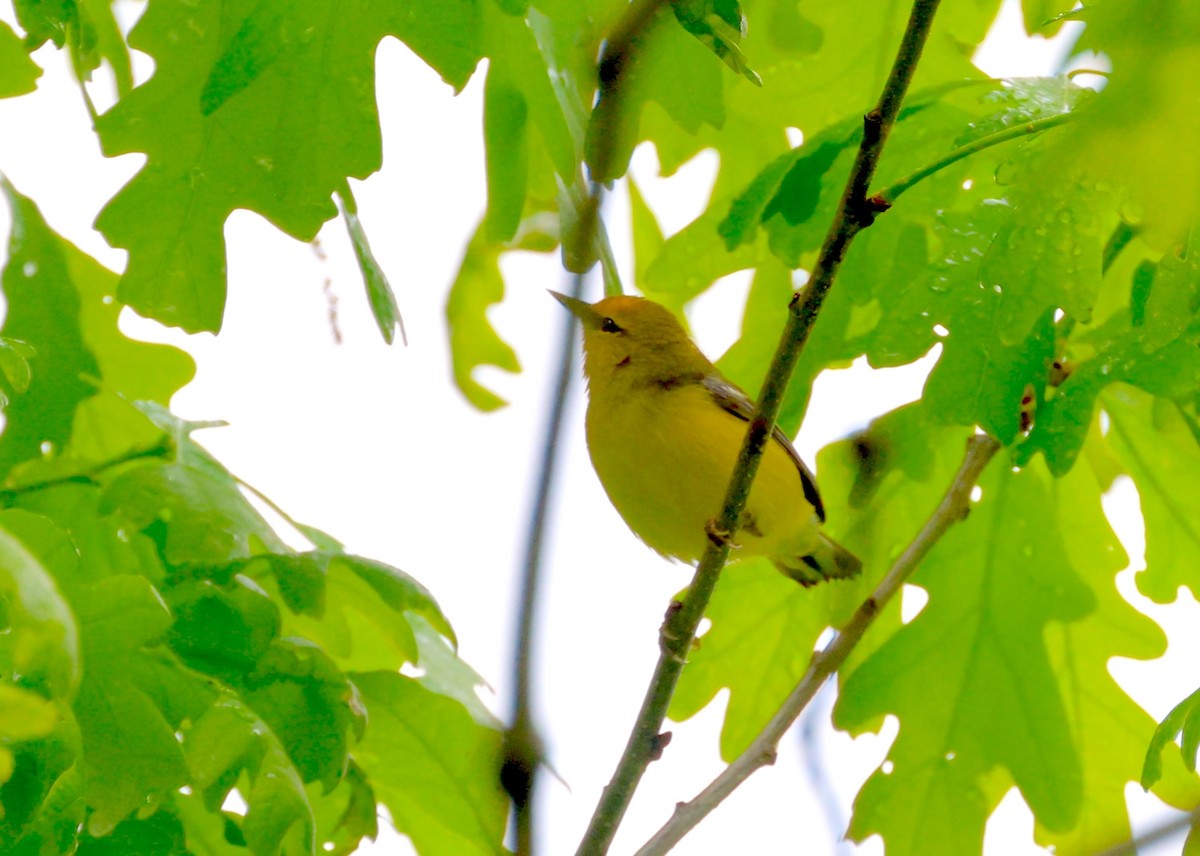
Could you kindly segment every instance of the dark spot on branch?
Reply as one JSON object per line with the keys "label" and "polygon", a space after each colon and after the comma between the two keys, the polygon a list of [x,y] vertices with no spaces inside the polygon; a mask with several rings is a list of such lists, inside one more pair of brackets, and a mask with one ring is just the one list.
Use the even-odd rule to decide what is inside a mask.
{"label": "dark spot on branch", "polygon": [[506,757],[501,767],[499,776],[501,785],[509,796],[518,811],[524,810],[528,803],[532,782],[532,771],[527,763],[522,759],[512,756]]}
{"label": "dark spot on branch", "polygon": [[660,760],[665,749],[670,744],[673,734],[669,731],[658,733],[651,741],[648,759],[652,761]]}

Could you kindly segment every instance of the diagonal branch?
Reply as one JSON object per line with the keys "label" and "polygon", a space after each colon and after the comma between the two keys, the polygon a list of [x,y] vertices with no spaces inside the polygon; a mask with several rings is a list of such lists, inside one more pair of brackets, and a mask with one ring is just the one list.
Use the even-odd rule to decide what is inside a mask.
{"label": "diagonal branch", "polygon": [[661,655],[632,732],[617,767],[598,804],[577,855],[605,854],[646,768],[661,752],[666,738],[659,733],[685,661],[730,548],[729,538],[745,505],[750,486],[776,418],[787,384],[848,248],[856,234],[871,223],[877,210],[868,203],[867,193],[885,143],[897,117],[927,37],[940,0],[915,0],[902,41],[877,105],[864,119],[864,136],[842,196],[808,284],[790,302],[788,320],[761,391],[726,494],[720,517],[710,526],[710,543],[682,603],[672,604],[661,632]]}
{"label": "diagonal branch", "polygon": [[665,853],[756,770],[774,762],[779,742],[829,676],[835,673],[862,638],[877,616],[915,570],[934,545],[951,526],[967,516],[971,491],[984,469],[1002,445],[988,435],[977,434],[969,439],[964,460],[941,502],[917,536],[829,645],[813,658],[803,677],[776,713],[746,750],[691,801],[677,805],[674,816],[637,852],[637,856],[654,856]]}

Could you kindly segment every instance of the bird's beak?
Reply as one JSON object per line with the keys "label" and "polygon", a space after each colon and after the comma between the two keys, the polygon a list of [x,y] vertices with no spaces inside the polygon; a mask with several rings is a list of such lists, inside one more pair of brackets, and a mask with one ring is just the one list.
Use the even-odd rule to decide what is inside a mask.
{"label": "bird's beak", "polygon": [[586,329],[598,329],[604,318],[596,311],[592,305],[577,299],[548,289],[550,294],[579,319]]}

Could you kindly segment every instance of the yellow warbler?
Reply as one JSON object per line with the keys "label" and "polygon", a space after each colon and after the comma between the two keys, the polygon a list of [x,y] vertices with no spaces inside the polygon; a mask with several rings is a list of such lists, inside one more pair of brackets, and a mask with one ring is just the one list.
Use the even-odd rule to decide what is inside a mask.
{"label": "yellow warbler", "polygon": [[[594,468],[613,505],[632,530],[659,554],[695,563],[706,549],[706,523],[719,513],[752,410],[752,402],[741,389],[724,378],[687,335],[677,318],[662,305],[636,296],[612,296],[593,304],[550,292],[582,321],[589,400],[586,421],[587,442]],[[861,568],[858,558],[819,532],[825,514],[814,480],[785,435],[777,428],[768,444],[734,538],[740,556],[766,556],[786,575],[806,586],[828,579],[854,576]]]}

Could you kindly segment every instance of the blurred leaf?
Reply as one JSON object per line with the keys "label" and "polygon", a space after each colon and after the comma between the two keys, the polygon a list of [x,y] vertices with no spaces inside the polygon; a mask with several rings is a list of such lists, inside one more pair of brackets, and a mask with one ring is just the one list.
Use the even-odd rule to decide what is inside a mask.
{"label": "blurred leaf", "polygon": [[459,89],[480,59],[480,5],[461,0],[439,3],[417,16],[390,4],[360,4],[333,16],[320,0],[297,3],[270,0],[229,6],[166,4],[149,9],[130,34],[129,45],[154,57],[156,73],[97,120],[97,126],[106,155],[145,152],[148,164],[102,211],[96,224],[113,245],[129,250],[129,263],[118,292],[121,300],[146,315],[193,332],[219,330],[226,298],[224,221],[237,207],[256,211],[297,239],[310,240],[324,222],[337,214],[330,197],[349,177],[364,178],[381,166],[381,145],[374,91],[374,52],[384,35],[397,35]]}
{"label": "blurred leaf", "polygon": [[391,672],[368,672],[349,675],[363,695],[372,723],[353,755],[368,775],[380,801],[386,805],[397,829],[411,838],[417,850],[424,853],[501,854],[509,803],[499,785],[500,732],[478,725],[458,702],[434,693],[409,678]]}
{"label": "blurred leaf", "polygon": [[91,80],[91,73],[107,60],[113,73],[118,95],[124,96],[133,86],[128,49],[113,14],[111,0],[16,0],[14,7],[20,22],[28,33],[27,42],[34,48],[49,40],[59,48],[68,47],[76,75],[80,81]]}
{"label": "blurred leaf", "polygon": [[[6,745],[13,743],[46,736],[53,731],[59,720],[59,714],[53,703],[36,693],[8,683],[0,683],[0,739]],[[5,782],[11,775],[11,771],[4,778]]]}
{"label": "blurred leaf", "polygon": [[0,98],[6,98],[25,94],[36,90],[36,82],[43,72],[30,58],[21,40],[7,23],[0,22]]}
{"label": "blurred leaf", "polygon": [[[1056,523],[1073,567],[1086,572],[1097,604],[1095,611],[1080,621],[1046,625],[1046,642],[1083,770],[1083,796],[1080,818],[1071,830],[1054,832],[1039,826],[1035,833],[1038,842],[1064,854],[1093,854],[1128,841],[1132,836],[1125,794],[1127,783],[1138,778],[1149,733],[1154,729],[1153,719],[1115,681],[1109,669],[1115,657],[1150,660],[1163,655],[1167,641],[1160,627],[1128,603],[1118,592],[1112,578],[1128,565],[1128,558],[1104,516],[1099,482],[1091,466],[1082,463],[1052,485],[1057,516]],[[1181,764],[1172,764],[1167,777],[1156,790],[1157,795],[1176,807],[1188,809],[1200,799],[1200,779],[1187,775]],[[1097,426],[1087,438],[1092,447],[1104,443]]]}
{"label": "blurred leaf", "polygon": [[400,330],[401,338],[407,345],[406,336],[395,295],[384,272],[374,256],[357,213],[357,206],[348,184],[344,184],[338,194],[344,219],[359,267],[363,277],[371,310],[385,342],[390,345],[393,341],[397,324]]}
{"label": "blurred leaf", "polygon": [[1137,577],[1139,591],[1159,603],[1170,603],[1176,599],[1180,586],[1186,586],[1196,594],[1200,589],[1195,570],[1200,550],[1200,527],[1187,499],[1200,476],[1200,447],[1176,406],[1128,387],[1115,386],[1102,395],[1102,405],[1110,420],[1108,439],[1111,449],[1138,489],[1146,537],[1146,567]]}
{"label": "blurred leaf", "polygon": [[1200,117],[1194,109],[1194,91],[1190,82],[1200,75],[1200,8],[1187,0],[1163,0],[1155,5],[1152,15],[1137,0],[1115,0],[1086,6],[1087,25],[1075,49],[1097,51],[1111,59],[1113,69],[1103,90],[1080,114],[1080,119],[1056,139],[1057,157],[1049,160],[1043,173],[1047,181],[1055,181],[1066,165],[1075,165],[1094,180],[1122,190],[1130,208],[1160,246],[1174,239],[1200,215],[1200,165],[1191,159],[1177,159],[1176,152],[1195,150],[1200,144]]}
{"label": "blurred leaf", "polygon": [[659,8],[634,39],[628,52],[618,59],[620,87],[603,91],[588,125],[585,150],[592,177],[598,181],[608,181],[624,176],[635,144],[640,139],[639,128],[643,109],[647,103],[657,103],[686,132],[695,135],[702,125],[721,126],[725,119],[721,74],[705,48],[679,26],[668,9]]}
{"label": "blurred leaf", "polygon": [[314,786],[309,786],[309,794],[313,807],[317,825],[317,836],[324,852],[336,856],[349,856],[358,850],[364,838],[374,841],[378,835],[378,822],[375,794],[368,779],[356,763],[351,760],[345,776],[337,789],[327,796],[314,792]]}
{"label": "blurred leaf", "polygon": [[160,809],[148,817],[131,817],[118,824],[109,834],[99,838],[86,837],[81,840],[79,848],[76,852],[79,856],[129,856],[133,854],[154,854],[158,856],[191,856],[184,825],[172,811]]}
{"label": "blurred leaf", "polygon": [[672,0],[672,7],[680,24],[718,57],[732,70],[757,86],[762,86],[762,78],[748,66],[739,46],[747,33],[747,21],[737,0]]}
{"label": "blurred leaf", "polygon": [[682,317],[683,304],[670,292],[657,292],[647,274],[650,262],[660,253],[665,242],[665,238],[660,225],[654,213],[645,200],[632,174],[627,183],[630,197],[634,268],[634,280],[645,297],[668,306],[677,316]]}
{"label": "blurred leaf", "polygon": [[839,726],[857,733],[890,712],[900,719],[900,733],[889,752],[887,766],[870,777],[857,798],[849,835],[859,842],[875,832],[884,836],[890,853],[957,854],[980,851],[986,817],[1003,792],[989,776],[997,765],[1014,779],[1038,822],[1049,831],[1066,832],[1078,822],[1083,794],[1083,769],[1044,637],[1048,623],[1077,621],[1095,610],[1095,597],[1080,579],[1058,531],[1044,526],[1055,514],[1048,477],[1034,467],[1014,473],[1004,460],[994,461],[981,480],[982,496],[967,519],[943,536],[913,579],[930,597],[923,611],[882,645],[844,680],[834,718]]}
{"label": "blurred leaf", "polygon": [[981,98],[982,117],[969,123],[964,130],[954,141],[954,147],[959,147],[1001,131],[1044,118],[1071,113],[1093,96],[1093,91],[1076,85],[1066,74],[1046,77],[1010,78],[1000,82],[1000,86],[990,90]]}
{"label": "blurred leaf", "polygon": [[467,247],[457,276],[447,299],[446,314],[450,330],[450,343],[455,383],[471,403],[480,410],[489,411],[502,407],[507,403],[476,381],[472,375],[477,367],[489,365],[514,373],[521,370],[515,352],[497,334],[486,318],[486,309],[504,298],[504,283],[498,263],[503,247],[484,238],[485,225],[481,224],[472,237]]}
{"label": "blurred leaf", "polygon": [[1162,778],[1162,754],[1168,745],[1180,739],[1180,752],[1183,762],[1189,771],[1196,772],[1196,753],[1200,745],[1200,690],[1197,690],[1173,708],[1155,730],[1146,753],[1141,782],[1143,788],[1148,789]]}
{"label": "blurred leaf", "polygon": [[78,624],[48,569],[6,528],[0,528],[0,599],[3,603],[3,623],[8,631],[0,635],[0,659],[7,674],[0,673],[0,677],[10,681],[18,674],[31,685],[46,686],[52,697],[70,701],[77,688],[81,672]]}

